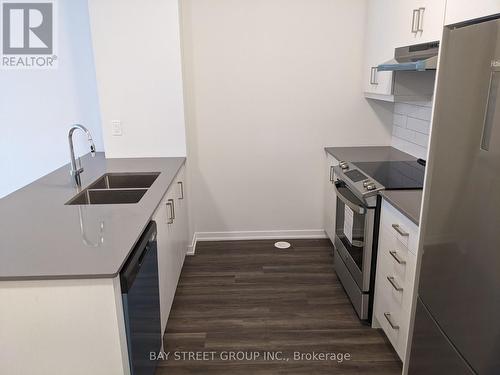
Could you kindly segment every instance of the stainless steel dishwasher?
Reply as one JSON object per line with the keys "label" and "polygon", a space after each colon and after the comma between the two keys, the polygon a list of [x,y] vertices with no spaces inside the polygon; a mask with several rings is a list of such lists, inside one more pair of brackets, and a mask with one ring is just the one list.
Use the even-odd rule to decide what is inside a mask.
{"label": "stainless steel dishwasher", "polygon": [[154,374],[157,362],[150,360],[150,352],[158,353],[161,348],[162,337],[161,326],[157,251],[156,234],[156,223],[152,220],[144,231],[124,266],[120,275],[125,323],[131,375],[147,375]]}

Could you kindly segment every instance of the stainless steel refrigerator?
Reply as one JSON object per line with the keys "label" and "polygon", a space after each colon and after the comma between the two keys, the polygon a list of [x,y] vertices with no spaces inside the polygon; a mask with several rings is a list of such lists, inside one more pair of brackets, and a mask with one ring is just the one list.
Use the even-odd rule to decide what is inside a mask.
{"label": "stainless steel refrigerator", "polygon": [[409,375],[476,374],[500,374],[500,19],[445,28],[436,94],[436,103],[429,157],[422,232],[423,254],[409,367]]}

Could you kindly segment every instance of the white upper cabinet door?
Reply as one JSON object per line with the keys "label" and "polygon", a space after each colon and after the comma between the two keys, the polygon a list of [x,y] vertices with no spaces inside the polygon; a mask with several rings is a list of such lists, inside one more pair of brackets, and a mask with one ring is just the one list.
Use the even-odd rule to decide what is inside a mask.
{"label": "white upper cabinet door", "polygon": [[364,91],[366,97],[376,97],[391,96],[393,87],[393,76],[392,72],[377,72],[376,67],[394,57],[395,36],[396,24],[397,0],[371,0],[369,3],[367,19],[367,30],[365,52]]}
{"label": "white upper cabinet door", "polygon": [[441,40],[444,22],[446,0],[370,0],[368,4],[367,31],[365,51],[364,80],[364,89],[365,97],[390,101],[394,101],[393,90],[393,72],[380,72],[376,71],[377,66],[394,58],[395,48],[404,46]]}
{"label": "white upper cabinet door", "polygon": [[397,2],[398,12],[397,24],[398,23],[396,35],[397,34],[396,47],[398,47],[441,40],[443,31],[446,0],[412,0],[410,1],[401,1]]}
{"label": "white upper cabinet door", "polygon": [[500,0],[447,0],[445,22],[446,25],[448,25],[484,17],[493,15],[500,14]]}
{"label": "white upper cabinet door", "polygon": [[420,23],[419,28],[420,38],[422,43],[436,41],[441,41],[444,27],[444,20],[446,4],[446,0],[425,0],[421,2],[420,6],[423,10],[420,16]]}

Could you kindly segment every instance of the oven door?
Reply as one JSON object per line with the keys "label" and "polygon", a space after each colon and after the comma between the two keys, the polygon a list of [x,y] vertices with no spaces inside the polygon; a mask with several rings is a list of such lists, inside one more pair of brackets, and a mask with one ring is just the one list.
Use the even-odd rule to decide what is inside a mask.
{"label": "oven door", "polygon": [[374,231],[375,208],[371,208],[366,205],[352,193],[343,181],[336,181],[335,186],[337,197],[335,246],[361,291],[366,292],[370,292],[370,279],[373,237]]}

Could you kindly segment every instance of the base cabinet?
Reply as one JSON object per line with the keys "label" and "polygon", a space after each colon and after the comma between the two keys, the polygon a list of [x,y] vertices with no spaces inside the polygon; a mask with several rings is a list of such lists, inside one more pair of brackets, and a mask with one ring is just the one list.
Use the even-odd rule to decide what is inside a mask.
{"label": "base cabinet", "polygon": [[185,167],[183,166],[170,186],[153,216],[153,220],[157,223],[158,266],[159,271],[161,322],[162,332],[165,331],[170,311],[187,250],[188,235],[187,201],[185,193]]}
{"label": "base cabinet", "polygon": [[383,200],[381,213],[376,275],[373,318],[374,326],[381,327],[403,362],[405,361],[409,333],[411,310],[414,292],[416,288],[415,283],[415,277],[419,228],[405,216],[385,200]]}

